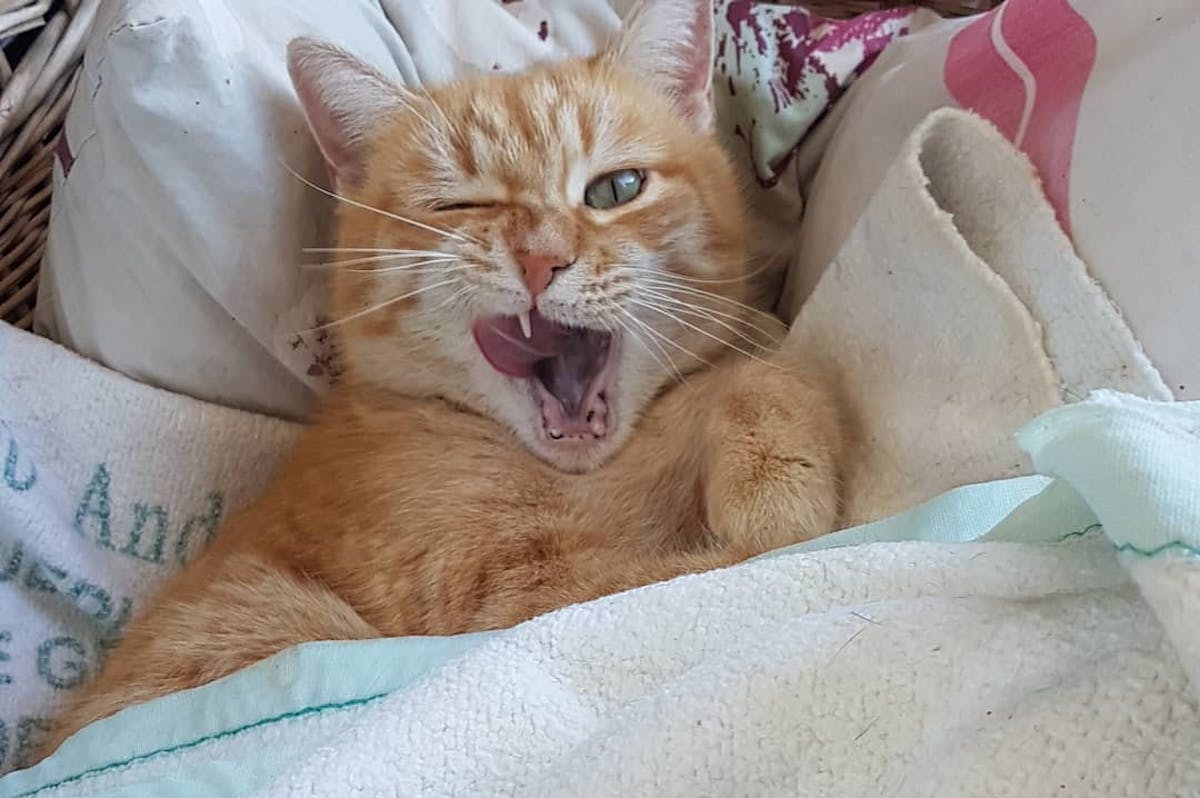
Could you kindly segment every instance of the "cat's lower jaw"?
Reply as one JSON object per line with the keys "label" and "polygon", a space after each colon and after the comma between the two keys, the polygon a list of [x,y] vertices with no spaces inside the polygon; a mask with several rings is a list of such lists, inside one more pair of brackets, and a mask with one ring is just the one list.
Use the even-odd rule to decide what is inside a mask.
{"label": "cat's lower jaw", "polygon": [[543,433],[551,443],[567,445],[601,443],[616,426],[616,416],[613,408],[618,390],[617,375],[621,352],[621,341],[618,335],[605,335],[603,350],[596,359],[597,370],[581,381],[577,393],[563,390],[561,385],[555,385],[553,379],[536,370],[528,380],[534,404],[540,412]]}
{"label": "cat's lower jaw", "polygon": [[610,330],[580,325],[571,320],[547,315],[536,307],[517,315],[497,315],[478,318],[471,326],[471,334],[483,359],[496,371],[505,376],[530,403],[532,412],[528,414],[531,431],[517,431],[546,460],[567,471],[585,470],[600,460],[605,451],[615,448],[610,444],[617,426],[614,406],[617,395],[617,377],[622,356],[621,337]]}
{"label": "cat's lower jaw", "polygon": [[557,426],[557,419],[553,408],[548,410],[539,394],[544,390],[530,380],[529,391],[530,400],[535,409],[531,425],[518,434],[536,455],[560,471],[579,474],[594,470],[610,459],[617,451],[627,436],[622,432],[618,415],[619,393],[615,381],[596,397],[600,400],[595,409],[597,415],[590,420],[596,431],[587,430],[565,433]]}

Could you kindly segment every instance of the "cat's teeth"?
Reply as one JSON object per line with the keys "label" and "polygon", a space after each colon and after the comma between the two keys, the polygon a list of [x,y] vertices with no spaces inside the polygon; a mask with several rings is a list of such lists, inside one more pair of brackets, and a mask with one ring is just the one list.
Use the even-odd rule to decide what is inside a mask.
{"label": "cat's teeth", "polygon": [[521,330],[526,339],[532,338],[532,332],[530,315],[528,311],[525,311],[517,315]]}

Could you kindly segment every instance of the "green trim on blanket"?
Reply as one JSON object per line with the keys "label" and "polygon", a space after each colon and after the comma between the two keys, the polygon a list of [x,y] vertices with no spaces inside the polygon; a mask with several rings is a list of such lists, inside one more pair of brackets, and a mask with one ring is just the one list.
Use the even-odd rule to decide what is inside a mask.
{"label": "green trim on blanket", "polygon": [[[992,531],[1019,508],[1052,486],[1051,479],[1035,475],[964,486],[954,489],[899,515],[864,524],[760,555],[769,558],[803,552],[812,552],[847,546],[880,542],[918,541],[938,543],[964,543],[982,539],[1015,540],[1026,542],[1055,542],[1055,537],[1044,532],[1045,526],[1035,527],[1036,534],[995,536]],[[1070,528],[1078,513],[1064,515],[1062,524],[1053,528]],[[970,523],[963,524],[964,517],[971,519]]]}
{"label": "green trim on blanket", "polygon": [[234,736],[241,733],[288,720],[321,713],[327,711],[353,708],[366,705],[388,694],[386,692],[369,697],[341,702],[308,707],[267,718],[239,727],[210,734],[189,742],[139,755],[93,768],[28,792],[18,794],[15,798],[25,798],[50,790],[59,788],[108,771],[120,768],[154,757],[183,751],[210,742]]}
{"label": "green trim on blanket", "polygon": [[1018,443],[1031,454],[1037,471],[1060,479],[1056,493],[1071,492],[1077,504],[1088,508],[1119,550],[1151,557],[1171,550],[1194,555],[1200,554],[1200,528],[1193,523],[1200,513],[1200,456],[1200,402],[1160,403],[1111,392],[1098,392],[1086,403],[1051,410],[1026,426],[1018,435]]}
{"label": "green trim on blanket", "polygon": [[[132,707],[88,727],[68,739],[54,755],[36,766],[0,777],[0,797],[24,798],[80,782],[124,767],[193,748],[256,729],[315,714],[357,708],[405,687],[475,646],[495,633],[479,633],[450,637],[418,637],[346,642],[316,642],[298,646],[214,683]],[[209,762],[212,773],[194,775],[186,795],[230,796],[253,788],[279,764],[279,752],[262,752],[262,756],[237,763],[235,780],[229,781],[228,763]],[[158,798],[171,794],[161,782],[122,787],[119,796]],[[199,784],[209,784],[211,791],[198,790]]]}
{"label": "green trim on blanket", "polygon": [[1168,552],[1176,552],[1193,557],[1200,557],[1200,550],[1182,541],[1171,541],[1148,550],[1143,550],[1130,543],[1124,543],[1116,546],[1117,552],[1131,554],[1145,558],[1153,558]]}

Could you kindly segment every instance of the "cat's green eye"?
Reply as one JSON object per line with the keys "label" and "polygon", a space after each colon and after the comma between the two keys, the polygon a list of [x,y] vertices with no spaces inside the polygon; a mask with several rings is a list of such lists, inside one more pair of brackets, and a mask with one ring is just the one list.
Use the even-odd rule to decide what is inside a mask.
{"label": "cat's green eye", "polygon": [[623,169],[603,175],[590,183],[585,189],[584,200],[587,206],[597,209],[609,209],[629,202],[641,193],[645,179],[644,173],[635,169]]}

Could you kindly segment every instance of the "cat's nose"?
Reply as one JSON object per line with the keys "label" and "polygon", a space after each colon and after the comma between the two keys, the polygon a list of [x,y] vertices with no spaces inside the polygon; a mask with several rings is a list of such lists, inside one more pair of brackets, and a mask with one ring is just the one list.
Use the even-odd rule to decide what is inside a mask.
{"label": "cat's nose", "polygon": [[557,273],[571,266],[573,262],[562,255],[533,252],[515,252],[514,257],[522,271],[523,280],[530,292],[531,296],[535,299],[548,288]]}

